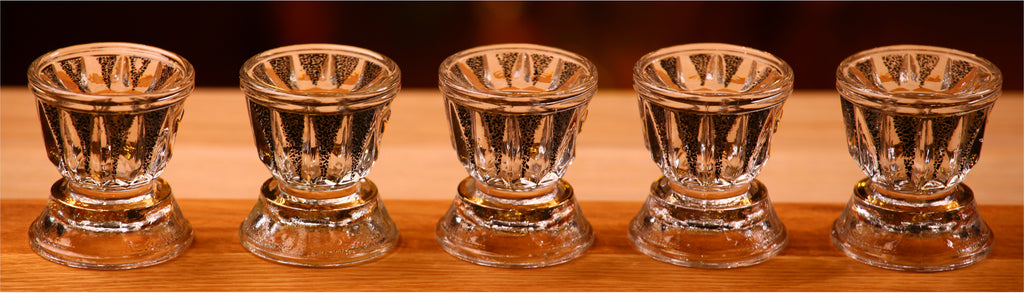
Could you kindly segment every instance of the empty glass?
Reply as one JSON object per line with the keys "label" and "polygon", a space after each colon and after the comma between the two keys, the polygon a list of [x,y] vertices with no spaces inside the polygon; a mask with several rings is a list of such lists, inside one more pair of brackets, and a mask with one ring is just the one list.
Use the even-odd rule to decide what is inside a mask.
{"label": "empty glass", "polygon": [[834,223],[831,236],[834,244],[850,257],[865,263],[889,269],[915,271],[939,271],[956,269],[979,261],[987,255],[992,245],[992,233],[978,213],[972,192],[962,181],[979,158],[988,113],[1001,91],[1002,76],[998,68],[988,61],[969,53],[946,48],[911,45],[900,45],[876,48],[858,53],[842,61],[837,71],[837,88],[840,93],[849,151],[867,177],[855,185],[852,198],[843,214]]}
{"label": "empty glass", "polygon": [[787,232],[775,214],[764,185],[755,178],[768,158],[770,142],[782,113],[782,105],[792,91],[793,72],[784,61],[766,52],[728,44],[700,43],[664,48],[643,56],[634,66],[634,85],[638,95],[647,148],[664,175],[652,184],[650,197],[630,224],[629,238],[638,250],[658,260],[682,266],[716,268],[740,267],[760,263],[779,253],[787,243]]}
{"label": "empty glass", "polygon": [[240,227],[239,233],[243,246],[258,256],[281,263],[304,266],[337,266],[358,263],[379,257],[394,247],[399,237],[397,228],[389,216],[372,181],[364,178],[377,157],[377,149],[390,113],[390,105],[400,88],[400,70],[392,60],[375,52],[355,47],[327,44],[304,44],[276,48],[254,56],[244,63],[240,75],[241,88],[246,95],[258,156],[274,176],[262,185],[259,201]]}
{"label": "empty glass", "polygon": [[58,49],[41,56],[32,63],[28,71],[29,84],[36,98],[48,158],[59,170],[63,178],[52,185],[48,206],[29,228],[31,248],[46,259],[69,266],[94,269],[125,269],[149,266],[173,259],[189,246],[193,238],[191,226],[181,213],[172,195],[170,185],[159,177],[165,168],[183,111],[183,103],[194,87],[194,69],[184,58],[168,51],[149,46],[127,43],[91,43]]}
{"label": "empty glass", "polygon": [[544,267],[570,261],[583,253],[593,243],[593,231],[577,205],[571,185],[561,178],[574,157],[576,137],[586,116],[588,103],[596,90],[597,74],[595,66],[583,57],[561,49],[529,44],[499,44],[469,49],[450,56],[440,66],[440,88],[444,97],[454,148],[470,176],[459,184],[458,195],[449,211],[437,224],[437,237],[440,245],[449,253],[461,259],[478,264],[499,267]]}

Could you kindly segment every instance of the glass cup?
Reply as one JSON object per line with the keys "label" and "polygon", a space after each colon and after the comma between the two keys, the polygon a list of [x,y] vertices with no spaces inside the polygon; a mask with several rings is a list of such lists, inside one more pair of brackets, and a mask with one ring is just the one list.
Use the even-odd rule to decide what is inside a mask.
{"label": "glass cup", "polygon": [[574,158],[575,142],[587,113],[587,106],[596,89],[597,71],[593,64],[581,56],[561,49],[529,44],[498,44],[469,49],[450,56],[439,66],[440,88],[444,98],[454,148],[470,176],[463,180],[457,188],[458,194],[451,207],[437,225],[437,239],[443,249],[461,259],[485,266],[527,268],[549,266],[569,261],[581,255],[593,243],[593,232],[578,206],[571,186],[561,177]]}
{"label": "glass cup", "polygon": [[1001,92],[1002,75],[994,64],[973,54],[946,48],[912,45],[898,45],[870,49],[849,57],[840,64],[837,71],[837,88],[840,94],[849,151],[867,177],[855,185],[852,198],[842,215],[835,221],[831,233],[833,244],[850,257],[868,264],[888,269],[914,271],[940,271],[956,269],[978,262],[988,254],[992,244],[992,233],[978,213],[971,189],[961,182],[979,158],[987,115]]}
{"label": "glass cup", "polygon": [[126,269],[150,266],[173,259],[191,244],[193,237],[191,226],[183,216],[172,195],[170,185],[159,177],[165,168],[183,111],[183,103],[194,87],[194,69],[185,59],[171,52],[150,46],[127,43],[91,43],[58,49],[41,56],[31,64],[28,73],[29,85],[35,95],[48,159],[59,169],[63,178],[52,185],[48,205],[29,228],[31,249],[46,259],[68,266],[93,269]]}
{"label": "glass cup", "polygon": [[712,268],[728,268],[753,265],[762,262],[779,253],[788,241],[786,229],[775,213],[764,185],[755,178],[768,158],[770,141],[782,114],[782,106],[791,92],[794,78],[792,70],[784,61],[766,52],[728,44],[698,43],[663,48],[643,56],[634,66],[634,88],[638,94],[646,146],[664,175],[652,184],[649,198],[629,226],[629,238],[638,250],[660,261],[682,266]]}
{"label": "glass cup", "polygon": [[256,255],[275,262],[303,266],[342,266],[367,261],[383,255],[396,245],[399,238],[397,227],[389,216],[372,181],[365,178],[377,157],[377,149],[390,113],[390,104],[400,89],[400,69],[390,58],[365,49],[331,44],[304,44],[277,48],[255,55],[244,63],[240,73],[241,87],[246,97],[258,155],[273,176],[262,185],[259,201],[241,225],[239,233],[242,245]]}

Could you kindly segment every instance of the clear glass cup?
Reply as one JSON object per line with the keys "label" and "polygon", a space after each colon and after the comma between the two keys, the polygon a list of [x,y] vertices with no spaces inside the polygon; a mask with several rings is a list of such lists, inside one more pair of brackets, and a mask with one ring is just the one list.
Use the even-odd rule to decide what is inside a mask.
{"label": "clear glass cup", "polygon": [[377,157],[377,149],[390,113],[390,104],[400,89],[401,74],[397,64],[385,56],[362,48],[329,44],[302,44],[277,48],[255,55],[243,64],[240,74],[241,87],[246,97],[258,155],[273,176],[263,184],[259,201],[240,227],[239,233],[243,246],[256,255],[275,262],[303,266],[339,266],[364,262],[383,255],[396,245],[399,238],[397,227],[389,216],[372,181],[365,178]]}
{"label": "clear glass cup", "polygon": [[439,71],[440,88],[444,98],[454,148],[470,176],[459,184],[458,195],[449,211],[437,224],[437,238],[441,246],[449,253],[463,260],[486,266],[527,268],[549,266],[569,261],[581,255],[593,243],[593,232],[576,203],[572,187],[561,178],[574,156],[576,139],[587,113],[587,106],[597,87],[597,71],[593,64],[582,56],[556,48],[530,44],[498,44],[469,49],[450,56],[441,65]]}
{"label": "clear glass cup", "polygon": [[94,269],[127,269],[154,265],[175,258],[191,244],[193,237],[191,226],[183,216],[172,195],[170,186],[159,177],[165,168],[183,111],[183,103],[194,87],[194,69],[184,58],[166,50],[144,45],[127,43],[90,43],[58,49],[35,59],[28,71],[29,85],[35,95],[48,159],[58,168],[63,178],[52,185],[48,206],[29,228],[31,248],[38,254],[51,261],[74,267]]}
{"label": "clear glass cup", "polygon": [[987,255],[992,245],[992,233],[978,213],[972,192],[962,181],[979,158],[988,113],[1001,92],[1002,76],[998,68],[989,61],[969,53],[946,48],[914,45],[898,45],[871,49],[855,54],[842,61],[837,70],[837,88],[840,93],[849,151],[867,177],[855,185],[852,198],[842,215],[834,223],[831,234],[834,245],[853,259],[887,269],[914,271],[940,271],[956,269],[979,261]]}
{"label": "clear glass cup", "polygon": [[629,238],[638,250],[660,261],[688,267],[727,268],[753,265],[767,260],[781,251],[788,242],[786,229],[776,216],[764,185],[755,178],[768,158],[770,142],[782,114],[782,106],[792,90],[794,75],[789,66],[782,60],[766,52],[728,44],[698,43],[663,48],[643,56],[634,66],[634,87],[638,95],[646,145],[664,175],[653,183],[648,200],[630,224]]}

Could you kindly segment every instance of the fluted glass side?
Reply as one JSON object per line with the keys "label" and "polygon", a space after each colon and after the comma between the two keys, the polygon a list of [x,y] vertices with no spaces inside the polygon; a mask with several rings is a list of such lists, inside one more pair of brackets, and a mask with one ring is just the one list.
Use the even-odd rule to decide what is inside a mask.
{"label": "fluted glass side", "polygon": [[[929,193],[950,188],[960,183],[977,161],[981,148],[987,116],[998,92],[987,88],[999,74],[997,69],[987,68],[970,57],[945,54],[941,51],[924,49],[919,51],[901,50],[895,48],[845,62],[839,73],[843,115],[847,128],[849,152],[872,182],[885,189],[905,193]],[[875,95],[891,95],[891,97],[879,97]]]}
{"label": "fluted glass side", "polygon": [[847,127],[850,154],[874,183],[885,189],[906,193],[929,193],[933,191],[947,189],[960,183],[979,158],[987,115],[992,107],[987,107],[962,114],[942,116],[926,116],[904,115],[868,108],[854,106],[851,102],[844,100],[841,105]]}
{"label": "fluted glass side", "polygon": [[38,97],[37,106],[49,160],[58,168],[63,176],[80,185],[103,190],[116,190],[137,188],[148,183],[162,173],[171,154],[171,147],[183,112],[182,101],[191,91],[191,75],[181,63],[158,53],[148,52],[141,47],[130,46],[119,52],[101,52],[114,45],[106,45],[84,52],[39,59],[33,66],[40,69],[29,73],[34,82],[33,89]]}
{"label": "fluted glass side", "polygon": [[390,114],[390,103],[397,91],[398,68],[373,57],[376,53],[356,50],[350,52],[294,48],[275,52],[271,55],[250,59],[243,68],[242,74],[249,81],[242,85],[247,97],[250,116],[259,157],[276,178],[291,188],[306,190],[331,190],[349,187],[367,174],[377,157],[377,147]]}
{"label": "fluted glass side", "polygon": [[497,189],[523,191],[552,186],[562,176],[574,157],[575,139],[586,116],[587,105],[594,90],[583,85],[594,80],[585,63],[563,53],[536,47],[526,47],[475,51],[465,53],[447,63],[441,72],[443,81],[442,90],[445,96],[453,144],[463,165],[476,181]]}
{"label": "fluted glass side", "polygon": [[777,123],[781,114],[781,107],[775,107],[738,114],[712,114],[683,110],[674,110],[646,100],[641,100],[640,109],[644,122],[646,142],[652,157],[665,176],[683,186],[696,189],[709,190],[730,190],[747,184],[756,177],[767,160],[771,135],[775,132]]}
{"label": "fluted glass side", "polygon": [[184,107],[183,101],[194,89],[194,70],[182,56],[155,47],[128,43],[93,43],[62,48],[39,57],[30,66],[28,74],[30,87],[35,95],[47,157],[59,170],[63,178],[51,186],[50,203],[28,230],[32,249],[46,259],[69,266],[94,269],[126,269],[154,265],[174,258],[189,246],[193,238],[191,226],[181,213],[173,198],[170,185],[159,177],[167,165]]}
{"label": "fluted glass side", "polygon": [[780,117],[782,103],[791,91],[792,75],[773,60],[764,56],[725,46],[709,48],[694,47],[672,51],[666,49],[653,53],[638,63],[636,88],[639,95],[640,112],[644,122],[646,145],[656,163],[665,175],[680,185],[690,189],[720,191],[729,190],[744,186],[757,176],[768,157],[768,147]]}
{"label": "fluted glass side", "polygon": [[561,178],[574,156],[575,140],[586,113],[586,104],[551,113],[528,115],[515,115],[478,111],[449,100],[447,103],[453,141],[460,160],[471,176],[477,181],[494,188],[509,190],[529,190],[550,186]]}
{"label": "fluted glass side", "polygon": [[377,148],[390,112],[388,107],[390,103],[384,103],[377,107],[348,112],[334,113],[303,113],[275,110],[254,101],[249,101],[249,110],[258,152],[260,159],[277,179],[297,188],[306,190],[335,189],[349,186],[364,177],[369,171],[377,157]]}
{"label": "fluted glass side", "polygon": [[171,147],[177,127],[183,113],[182,104],[169,105],[163,108],[142,113],[93,114],[59,107],[39,100],[38,106],[48,158],[61,172],[64,177],[69,178],[77,184],[107,190],[130,189],[144,185],[161,175],[171,154]]}

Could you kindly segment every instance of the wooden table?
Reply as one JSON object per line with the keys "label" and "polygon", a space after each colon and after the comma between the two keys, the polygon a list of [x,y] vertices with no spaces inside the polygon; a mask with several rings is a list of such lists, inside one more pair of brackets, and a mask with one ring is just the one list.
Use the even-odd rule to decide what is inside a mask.
{"label": "wooden table", "polygon": [[640,206],[652,181],[660,175],[643,144],[635,98],[631,91],[604,89],[597,93],[577,146],[577,158],[564,178],[573,184],[585,214],[594,227],[598,241],[584,256],[570,263],[543,269],[499,269],[472,265],[445,254],[434,241],[434,226],[454,196],[455,185],[466,175],[451,147],[439,92],[433,89],[406,89],[398,96],[380,151],[380,157],[369,177],[377,183],[388,209],[401,231],[400,247],[380,260],[354,267],[314,269],[280,265],[261,260],[242,249],[237,238],[237,227],[255,202],[260,183],[271,175],[257,158],[241,92],[234,88],[200,88],[187,100],[186,113],[174,147],[174,154],[164,175],[196,233],[195,244],[178,259],[154,267],[123,271],[95,271],[70,268],[51,263],[34,254],[28,246],[27,227],[43,208],[50,185],[60,176],[46,158],[33,98],[25,87],[0,87],[0,258],[0,290],[7,291],[424,291],[934,291],[1024,291],[1024,137],[1022,92],[1008,92],[998,101],[988,123],[981,159],[965,181],[976,193],[982,214],[996,234],[996,245],[988,259],[964,269],[938,273],[904,273],[876,268],[848,259],[831,246],[828,235],[830,224],[840,213],[855,182],[863,176],[846,149],[837,95],[831,91],[798,91],[787,101],[782,123],[772,143],[772,155],[760,176],[792,238],[782,254],[760,265],[740,269],[718,270],[684,268],[655,261],[634,250],[626,238],[626,226]]}

